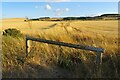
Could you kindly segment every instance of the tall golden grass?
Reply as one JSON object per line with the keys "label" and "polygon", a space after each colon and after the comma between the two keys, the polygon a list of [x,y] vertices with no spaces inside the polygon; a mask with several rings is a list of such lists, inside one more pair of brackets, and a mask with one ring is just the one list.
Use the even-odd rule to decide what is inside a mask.
{"label": "tall golden grass", "polygon": [[[27,77],[44,78],[48,77],[48,78],[52,77],[52,78],[56,77],[57,78],[62,77],[73,78],[78,78],[89,77],[89,78],[100,77],[96,74],[95,65],[96,55],[94,52],[75,49],[59,46],[52,45],[41,43],[35,42],[31,42],[31,50],[28,57],[26,59],[25,56],[25,38],[14,38],[7,36],[3,36],[2,46],[3,48],[2,58],[3,62],[3,77]],[[66,42],[70,43],[87,45],[104,48],[106,50],[103,54],[103,59],[102,66],[101,71],[102,69],[101,77],[118,78],[120,77],[119,69],[120,65],[119,66],[120,58],[118,51],[118,27],[117,20],[103,21],[66,21],[58,22],[60,21],[55,22],[51,21],[33,21],[30,29],[27,22],[24,22],[24,19],[6,19],[8,20],[3,20],[2,30],[4,30],[8,28],[14,28],[18,29],[23,32],[22,33],[26,35],[26,34],[34,37],[52,40]],[[54,24],[58,24],[56,25],[50,28],[50,26]],[[68,25],[66,24],[71,23]]]}

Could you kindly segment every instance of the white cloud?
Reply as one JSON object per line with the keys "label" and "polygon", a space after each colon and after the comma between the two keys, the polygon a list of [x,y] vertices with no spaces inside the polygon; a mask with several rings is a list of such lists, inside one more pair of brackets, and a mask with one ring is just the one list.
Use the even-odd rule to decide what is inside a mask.
{"label": "white cloud", "polygon": [[66,9],[57,9],[55,10],[55,14],[56,16],[60,16],[60,15],[64,14],[64,13],[69,11],[69,8],[64,8]]}
{"label": "white cloud", "polygon": [[65,8],[65,11],[68,12],[69,10],[69,8]]}
{"label": "white cloud", "polygon": [[45,6],[46,11],[47,10],[51,10],[53,8],[48,4],[46,5]]}
{"label": "white cloud", "polygon": [[61,16],[59,15],[63,14],[64,11],[60,9],[56,9],[55,14],[57,16]]}

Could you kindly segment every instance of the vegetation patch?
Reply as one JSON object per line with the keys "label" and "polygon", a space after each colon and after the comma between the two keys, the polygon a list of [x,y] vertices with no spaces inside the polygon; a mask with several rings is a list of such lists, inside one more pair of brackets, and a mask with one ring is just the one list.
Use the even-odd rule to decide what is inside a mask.
{"label": "vegetation patch", "polygon": [[8,28],[10,29],[6,29],[3,31],[3,35],[6,36],[19,37],[23,37],[23,35],[20,30],[18,30],[14,28]]}

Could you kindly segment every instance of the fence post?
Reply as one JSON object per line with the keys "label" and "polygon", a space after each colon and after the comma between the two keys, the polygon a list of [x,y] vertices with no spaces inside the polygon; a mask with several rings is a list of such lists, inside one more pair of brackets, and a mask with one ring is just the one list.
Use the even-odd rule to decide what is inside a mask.
{"label": "fence post", "polygon": [[97,52],[96,56],[97,54],[96,59],[96,68],[97,72],[96,70],[97,74],[97,77],[101,78],[101,73],[102,75],[101,71],[102,65],[102,52]]}
{"label": "fence post", "polygon": [[26,36],[26,56],[27,58],[29,51],[30,53],[30,41],[29,38],[28,40]]}
{"label": "fence post", "polygon": [[26,45],[26,58],[28,55],[28,46],[27,42],[28,40],[26,36],[26,43],[25,41]]}

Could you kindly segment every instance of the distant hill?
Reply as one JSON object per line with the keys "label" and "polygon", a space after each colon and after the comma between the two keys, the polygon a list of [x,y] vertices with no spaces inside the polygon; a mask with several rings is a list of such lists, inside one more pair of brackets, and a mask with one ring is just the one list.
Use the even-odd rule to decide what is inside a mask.
{"label": "distant hill", "polygon": [[99,16],[89,17],[66,17],[62,19],[64,20],[116,20],[120,19],[120,14],[103,14]]}
{"label": "distant hill", "polygon": [[100,17],[105,20],[111,20],[109,19],[114,20],[118,20],[120,18],[120,14],[104,14],[100,16],[97,17]]}
{"label": "distant hill", "polygon": [[[103,14],[99,16],[89,17],[71,17],[57,18],[43,17],[34,19],[30,19],[28,20],[36,21],[58,21],[71,20],[116,20],[120,19],[120,14]],[[23,20],[26,21],[27,21],[27,20]]]}

